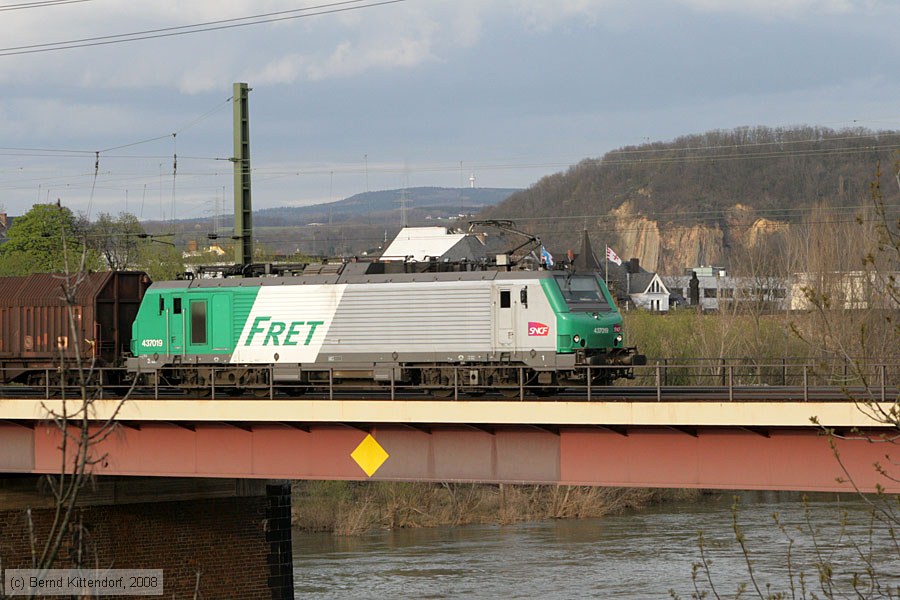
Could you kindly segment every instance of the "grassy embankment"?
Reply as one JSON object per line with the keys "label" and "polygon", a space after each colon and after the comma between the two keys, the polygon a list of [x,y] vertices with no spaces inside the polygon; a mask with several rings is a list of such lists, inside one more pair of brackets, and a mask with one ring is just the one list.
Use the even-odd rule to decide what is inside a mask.
{"label": "grassy embankment", "polygon": [[510,524],[514,522],[566,518],[591,518],[638,508],[670,499],[684,500],[700,496],[698,491],[631,489],[573,486],[465,484],[457,483],[444,484],[384,482],[305,481],[295,483],[293,490],[293,522],[302,529],[309,531],[330,531],[340,535],[352,535],[378,529],[429,527],[486,523]]}

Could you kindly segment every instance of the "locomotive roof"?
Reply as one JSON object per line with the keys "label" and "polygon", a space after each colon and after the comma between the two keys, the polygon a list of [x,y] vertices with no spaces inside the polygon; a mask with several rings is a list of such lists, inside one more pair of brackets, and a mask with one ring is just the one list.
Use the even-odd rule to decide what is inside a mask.
{"label": "locomotive roof", "polygon": [[417,273],[367,274],[334,274],[247,278],[226,278],[155,282],[152,287],[156,289],[179,289],[300,285],[318,285],[341,284],[435,282],[466,281],[490,281],[537,280],[549,278],[566,272],[560,271],[467,271],[463,272]]}

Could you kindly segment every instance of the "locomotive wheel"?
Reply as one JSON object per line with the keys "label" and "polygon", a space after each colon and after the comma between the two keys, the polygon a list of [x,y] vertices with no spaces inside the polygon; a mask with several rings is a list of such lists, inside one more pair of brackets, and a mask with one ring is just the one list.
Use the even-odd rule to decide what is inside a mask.
{"label": "locomotive wheel", "polygon": [[211,393],[211,389],[204,387],[196,387],[188,389],[188,393],[195,398],[201,399],[210,397]]}
{"label": "locomotive wheel", "polygon": [[505,368],[500,368],[493,371],[488,379],[492,389],[499,393],[502,397],[511,399],[520,397],[520,391],[518,378],[519,376],[518,371]]}
{"label": "locomotive wheel", "polygon": [[518,387],[500,387],[496,390],[505,398],[512,399],[518,398],[520,395],[520,391]]}
{"label": "locomotive wheel", "polygon": [[262,399],[269,398],[270,394],[270,388],[265,388],[257,387],[249,389],[251,396],[252,396],[258,399]]}
{"label": "locomotive wheel", "polygon": [[186,373],[185,381],[186,385],[184,386],[189,394],[196,398],[205,398],[211,396],[211,389],[209,385],[209,381],[205,374],[199,370],[195,370]]}
{"label": "locomotive wheel", "polygon": [[442,399],[453,397],[454,393],[453,386],[453,373],[451,370],[437,369],[431,369],[423,372],[423,383],[426,387],[428,392],[432,397]]}
{"label": "locomotive wheel", "polygon": [[267,375],[265,372],[249,372],[246,381],[247,385],[244,389],[252,396],[259,399],[269,398],[271,392]]}

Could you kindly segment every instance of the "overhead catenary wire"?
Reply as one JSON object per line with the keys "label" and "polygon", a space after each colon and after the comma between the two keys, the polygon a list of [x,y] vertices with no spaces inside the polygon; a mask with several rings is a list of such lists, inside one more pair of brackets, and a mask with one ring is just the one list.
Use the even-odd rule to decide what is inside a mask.
{"label": "overhead catenary wire", "polygon": [[337,2],[301,8],[193,24],[125,33],[55,42],[0,48],[0,57],[27,54],[47,52],[170,37],[263,24],[358,10],[400,3],[407,0],[383,0],[362,4],[367,0],[346,0],[341,2]]}
{"label": "overhead catenary wire", "polygon": [[[620,235],[624,233],[630,233],[642,231],[638,228],[594,227],[587,230],[590,235]],[[374,231],[372,235],[360,235],[348,236],[344,235],[341,239],[342,242],[381,243],[383,239],[380,233]],[[301,241],[309,241],[309,239],[297,238],[296,234],[289,237],[269,237],[258,234],[261,240],[268,244],[291,244]],[[799,225],[850,225],[859,224],[859,220],[855,219],[822,220],[804,221]],[[545,239],[554,236],[567,235],[572,236],[573,230],[569,229],[541,229],[541,237]],[[326,225],[316,226],[315,230],[322,231],[331,230],[335,231],[348,227],[358,229],[358,224],[349,224],[345,225],[335,224],[331,226]],[[683,231],[690,231],[695,225],[673,225],[659,228],[668,233],[673,233]],[[878,222],[877,218],[863,219],[862,223]],[[218,236],[222,237],[222,231],[228,232],[229,228],[220,228]]]}
{"label": "overhead catenary wire", "polygon": [[[900,132],[880,132],[804,140],[794,140],[791,148],[780,147],[764,151],[734,152],[729,150],[739,147],[731,144],[694,147],[689,155],[679,148],[643,149],[637,157],[622,159],[622,155],[633,151],[615,150],[598,159],[587,159],[577,164],[535,161],[523,162],[489,162],[467,161],[466,166],[477,172],[535,168],[569,167],[576,168],[584,162],[599,167],[626,165],[664,165],[677,162],[755,160],[768,160],[786,157],[800,157],[889,152],[900,148],[900,144],[866,144],[872,139],[887,140],[900,136]],[[95,164],[92,172],[52,177],[35,177],[21,178],[27,172],[20,168],[13,170],[11,178],[0,178],[0,189],[20,189],[30,181],[76,181],[104,173],[106,184],[102,187],[93,181],[94,189],[124,189],[108,187],[111,183],[131,181],[147,182],[149,174],[130,174],[106,169],[99,171],[96,161],[98,151],[104,159],[155,160],[178,160],[171,155],[113,154],[114,150],[150,143],[176,135],[177,132],[109,147],[99,151],[47,148],[0,148],[0,153],[16,156],[31,155],[26,150],[37,151],[37,156],[42,156],[83,159],[88,154],[94,154]],[[370,172],[397,173],[458,172],[460,161],[443,163],[391,165],[362,165],[355,162],[342,165],[327,164],[301,165],[292,168],[257,166],[251,169],[259,183],[289,177],[303,177]],[[195,189],[218,188],[220,178],[232,175],[223,171],[182,170],[177,174],[200,182],[204,177],[218,180],[208,186],[198,185],[185,188],[179,185],[179,189]],[[185,124],[179,131],[188,129],[230,103],[230,98]],[[830,141],[859,139],[865,143],[861,147],[820,147]],[[181,159],[203,161],[228,161],[228,158],[184,155]],[[66,185],[67,189],[78,189],[78,183]],[[795,147],[799,144],[815,145],[815,148]],[[766,142],[753,147],[773,145]]]}
{"label": "overhead catenary wire", "polygon": [[[113,151],[162,140],[186,131],[229,105],[233,98],[229,98],[198,116],[174,132],[156,136],[110,147],[98,151],[104,154]],[[31,157],[51,155],[71,154],[73,158],[80,158],[87,154],[95,154],[98,150],[45,148],[11,147],[0,147],[0,155],[9,156],[26,156]],[[118,155],[112,155],[105,158],[149,158],[154,159],[163,158],[162,156]],[[214,157],[187,156],[182,158],[201,160],[229,160],[224,158]]]}
{"label": "overhead catenary wire", "polygon": [[92,0],[37,0],[30,2],[26,2],[15,4],[4,5],[0,6],[0,12],[23,10],[50,7],[71,4],[77,4],[94,1]]}
{"label": "overhead catenary wire", "polygon": [[[643,213],[639,216],[655,222],[662,229],[688,229],[697,224],[720,222],[733,211],[729,208],[715,211],[699,211],[653,212]],[[836,207],[822,206],[817,209],[831,218],[812,218],[794,222],[794,224],[846,224],[862,222],[879,222],[879,216],[872,214],[860,216],[860,212],[872,209],[871,205],[853,205]],[[614,222],[626,220],[604,213],[597,214],[558,216],[532,217],[523,218],[510,215],[496,216],[492,218],[513,220],[517,223],[540,222],[554,222],[570,220],[587,221],[610,221],[610,227],[596,225],[589,227],[589,231],[625,231],[634,232],[646,229],[643,225],[622,229]],[[356,223],[336,224],[330,225],[320,224],[284,227],[290,229],[298,228],[314,230],[333,229],[350,226],[357,227]],[[762,209],[750,211],[752,215],[782,212],[777,209]],[[576,230],[566,225],[564,228],[548,230],[552,233],[571,233]],[[810,208],[787,211],[796,213],[795,217],[802,213],[811,214]],[[884,207],[891,210],[900,209],[900,204],[889,204]],[[689,221],[691,225],[676,225],[680,221]],[[670,218],[676,215],[680,218]],[[447,221],[451,225],[454,221]]]}
{"label": "overhead catenary wire", "polygon": [[[720,150],[776,145],[815,144],[856,139],[885,138],[900,138],[900,132],[893,131],[831,138],[739,145],[732,144],[675,148],[637,149],[618,149],[609,151],[600,158],[585,157],[579,162],[547,161],[511,162],[464,161],[416,165],[375,166],[355,162],[342,165],[326,164],[316,168],[303,166],[287,171],[275,171],[271,173],[289,176],[297,174],[329,174],[333,172],[356,173],[372,172],[405,173],[408,169],[418,172],[441,171],[458,171],[462,162],[470,169],[517,169],[578,166],[581,162],[608,164],[649,164],[679,161],[747,159],[751,158],[796,157],[835,154],[847,154],[895,150],[900,149],[900,142],[893,144],[874,144],[853,148],[820,148],[776,150],[765,152],[741,152],[726,154],[710,154]],[[87,154],[94,154],[97,150],[12,147],[0,147],[0,155],[8,156],[39,157],[44,155],[73,154],[72,158],[80,158]],[[112,151],[149,143],[169,138],[173,133],[168,133],[99,150],[106,158],[158,160],[168,158],[168,155],[107,155]],[[180,133],[195,125],[229,103],[231,98],[196,118],[174,133]],[[183,156],[182,158],[195,160],[230,161],[229,157],[199,156]],[[696,152],[695,156],[670,156],[680,152]],[[669,156],[646,156],[654,154],[671,154]],[[254,173],[265,169],[254,166]],[[640,155],[635,158],[620,158],[632,155]]]}
{"label": "overhead catenary wire", "polygon": [[176,131],[173,135],[182,133],[193,127],[231,104],[234,98],[231,96],[223,102],[200,115]]}
{"label": "overhead catenary wire", "polygon": [[[599,159],[593,163],[598,167],[639,164],[644,165],[663,164],[681,161],[692,162],[701,161],[765,159],[775,159],[783,157],[804,157],[820,155],[856,154],[862,152],[883,152],[900,149],[900,145],[890,145],[860,149],[843,149],[796,152],[788,151],[777,153],[738,155],[697,156],[691,157],[667,158],[658,160],[646,158],[628,161]],[[315,168],[300,166],[288,171],[282,169],[272,170],[264,166],[258,166],[251,169],[260,182],[289,177],[322,176],[336,174],[357,174],[363,172],[356,166],[339,165],[330,167],[324,166]],[[386,174],[418,173],[455,171],[459,168],[449,163],[420,164],[420,165],[369,167],[369,171]],[[480,172],[535,168],[546,168],[572,166],[565,163],[536,162],[530,163],[481,163],[473,162],[468,165],[474,170]],[[121,159],[164,160],[171,159],[173,155],[102,155],[107,159]],[[230,159],[219,157],[187,156],[180,156],[183,160],[216,161],[227,161]],[[204,173],[195,171],[194,176],[220,177],[226,175],[223,171],[212,171]],[[39,178],[31,177],[27,179],[15,178],[15,182],[22,183],[49,179],[47,177]],[[84,174],[75,174],[70,176],[59,176],[54,179],[79,178]],[[0,179],[0,188],[10,189]],[[135,175],[132,179],[139,179],[143,176]],[[21,174],[22,170],[16,170],[14,174]]]}
{"label": "overhead catenary wire", "polygon": [[[754,159],[768,159],[786,157],[803,157],[823,155],[855,154],[869,152],[880,152],[900,149],[900,144],[895,145],[869,146],[862,148],[838,149],[822,149],[802,151],[784,151],[761,154],[736,154],[708,156],[649,158],[643,158],[630,160],[586,159],[598,166],[624,165],[637,164],[647,165],[668,163],[680,161],[704,161]],[[276,170],[263,166],[252,167],[251,171],[262,181],[301,176],[343,174],[360,174],[366,171],[357,164],[350,165],[325,165],[313,167],[302,165],[290,170],[280,168]],[[372,166],[367,167],[369,172],[388,174],[398,174],[457,171],[459,166],[451,163],[412,164],[398,165]],[[467,167],[479,171],[490,171],[539,168],[573,167],[577,165],[561,162],[528,162],[524,163],[484,162],[468,162]],[[169,158],[169,155],[125,155],[121,156],[109,156],[105,158],[138,159],[148,159],[157,160]],[[222,157],[182,156],[185,160],[228,161],[232,159]]]}
{"label": "overhead catenary wire", "polygon": [[[73,177],[79,179],[91,175],[90,191],[86,213],[89,219],[92,212],[95,193],[98,188],[97,183],[100,172],[100,159],[102,153],[104,158],[133,158],[133,155],[125,155],[120,157],[108,156],[106,153],[149,143],[172,137],[174,146],[178,132],[187,130],[226,106],[233,99],[229,97],[226,101],[215,106],[189,122],[177,131],[172,133],[109,147],[102,150],[56,149],[32,149],[27,153],[20,152],[12,155],[19,156],[27,156],[34,152],[34,156],[45,156],[82,158],[92,153],[94,157],[94,167],[92,175],[87,173],[60,177],[71,181]],[[176,202],[175,183],[177,171],[177,145],[172,154],[173,163],[172,178],[172,217],[174,220]],[[187,157],[202,160],[217,160],[217,157]],[[17,189],[5,186],[0,183],[0,189]],[[0,152],[0,155],[10,155],[5,152]],[[3,150],[17,150],[14,148],[6,148]],[[147,179],[144,175],[140,179]],[[46,177],[39,180],[46,181]]]}

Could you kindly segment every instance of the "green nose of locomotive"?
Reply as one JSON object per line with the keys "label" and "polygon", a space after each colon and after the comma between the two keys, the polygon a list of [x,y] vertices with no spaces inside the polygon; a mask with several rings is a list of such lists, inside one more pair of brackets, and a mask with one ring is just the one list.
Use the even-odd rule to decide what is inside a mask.
{"label": "green nose of locomotive", "polygon": [[547,280],[545,288],[557,315],[558,351],[564,353],[583,351],[589,355],[595,352],[607,352],[624,347],[624,340],[621,315],[615,305],[604,282],[594,274],[588,273],[580,274],[560,273]]}
{"label": "green nose of locomotive", "polygon": [[583,350],[590,354],[593,351],[603,351],[624,347],[624,340],[621,315],[617,312],[610,312],[603,314],[594,311],[593,313],[571,313],[560,316],[558,326],[558,346],[560,352]]}

